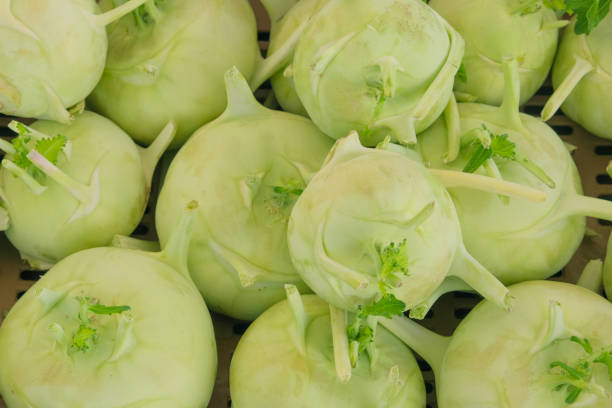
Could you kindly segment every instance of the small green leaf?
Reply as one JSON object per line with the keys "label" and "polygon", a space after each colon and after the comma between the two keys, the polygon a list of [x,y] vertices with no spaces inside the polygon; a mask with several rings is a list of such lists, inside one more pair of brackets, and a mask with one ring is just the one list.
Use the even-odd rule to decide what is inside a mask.
{"label": "small green leaf", "polygon": [[593,354],[593,350],[589,340],[585,338],[581,339],[576,336],[570,336],[570,341],[574,342],[582,346],[585,351],[589,354]]}
{"label": "small green leaf", "polygon": [[44,138],[39,140],[36,144],[35,149],[42,155],[50,162],[54,164],[57,164],[59,153],[63,150],[66,145],[68,140],[65,136],[59,134],[52,138]]}
{"label": "small green leaf", "polygon": [[567,11],[570,11],[574,14],[576,14],[576,21],[575,30],[576,34],[590,34],[606,16],[610,10],[610,7],[612,0],[565,0]]}
{"label": "small green leaf", "polygon": [[612,356],[609,351],[603,351],[594,361],[594,362],[599,363],[601,363],[607,366],[609,377],[612,382]]}
{"label": "small green leaf", "polygon": [[551,363],[550,368],[553,368],[558,367],[563,369],[568,374],[570,378],[577,380],[582,380],[587,379],[588,375],[560,361],[556,361]]}
{"label": "small green leaf", "polygon": [[492,135],[490,148],[492,151],[493,156],[501,158],[509,159],[511,160],[515,158],[515,150],[516,146],[513,142],[509,140],[507,134],[500,135]]}
{"label": "small green leaf", "polygon": [[567,389],[568,389],[568,395],[565,401],[567,404],[571,404],[575,402],[582,391],[582,388],[577,387],[572,385],[569,385]]}
{"label": "small green leaf", "polygon": [[118,314],[131,310],[131,306],[106,306],[98,304],[93,305],[89,306],[88,310],[95,314],[103,315],[107,315]]}
{"label": "small green leaf", "polygon": [[472,151],[470,158],[464,167],[463,172],[469,173],[473,173],[481,167],[486,161],[492,157],[492,150],[489,148],[485,148],[479,141],[475,141],[475,143]]}
{"label": "small green leaf", "polygon": [[88,350],[92,347],[96,337],[97,330],[84,324],[81,324],[76,332],[74,333],[72,341],[72,346],[78,350],[84,352]]}
{"label": "small green leaf", "polygon": [[381,268],[379,276],[380,280],[382,283],[381,291],[384,296],[387,292],[382,287],[394,287],[399,275],[408,275],[409,258],[405,239],[399,243],[393,243],[393,242],[382,248],[378,248],[379,255],[381,263]]}
{"label": "small green leaf", "polygon": [[378,301],[363,308],[360,315],[361,317],[374,316],[380,316],[384,317],[389,318],[394,315],[401,315],[406,308],[406,304],[402,301],[398,299],[392,294],[387,294]]}

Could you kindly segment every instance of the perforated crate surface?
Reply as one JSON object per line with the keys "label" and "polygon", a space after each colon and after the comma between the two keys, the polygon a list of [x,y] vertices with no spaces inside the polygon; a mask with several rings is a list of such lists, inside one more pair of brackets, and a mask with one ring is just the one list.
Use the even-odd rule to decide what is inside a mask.
{"label": "perforated crate surface", "polygon": [[[549,123],[565,142],[578,147],[573,156],[580,172],[585,195],[603,198],[612,201],[612,180],[606,173],[605,169],[612,156],[612,142],[594,137],[559,112]],[[218,349],[218,372],[213,395],[209,405],[210,408],[227,408],[232,406],[229,391],[229,367],[233,351],[249,323],[237,321],[220,315],[212,314]],[[0,324],[4,315],[16,301],[44,272],[30,270],[20,259],[17,252],[2,234],[0,238]],[[422,322],[423,325],[443,335],[450,335],[458,324],[481,299],[476,295],[461,293],[451,293],[442,297]],[[606,245],[612,223],[590,219],[587,226],[598,235],[586,237],[578,251],[566,267],[550,279],[575,283],[588,260],[604,257]],[[156,236],[154,224],[154,202],[151,202],[142,221],[133,234],[136,238],[155,240]],[[251,0],[258,20],[259,33],[258,38],[262,52],[267,49],[269,34],[269,22],[262,7],[257,0]],[[524,113],[538,116],[552,89],[550,85],[545,85],[539,91],[523,108]],[[427,408],[436,408],[433,373],[430,367],[422,360],[417,358],[425,379],[427,395]],[[13,136],[7,125],[11,118],[0,115],[0,137],[9,139]],[[266,85],[256,93],[259,100],[264,100],[269,90]],[[154,182],[151,196],[153,201],[160,186]],[[6,408],[1,398],[0,408]]]}

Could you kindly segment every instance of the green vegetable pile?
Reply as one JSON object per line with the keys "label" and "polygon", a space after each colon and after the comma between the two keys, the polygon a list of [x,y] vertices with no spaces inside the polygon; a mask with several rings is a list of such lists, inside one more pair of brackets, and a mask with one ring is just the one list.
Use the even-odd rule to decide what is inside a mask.
{"label": "green vegetable pile", "polygon": [[[612,139],[612,0],[260,0],[270,20],[270,39],[265,58],[260,55],[254,10],[247,0],[0,0],[0,113],[14,135],[0,139],[0,229],[31,269],[46,272],[9,310],[0,327],[0,394],[7,408],[203,408],[229,380],[232,408],[426,408],[426,387],[413,350],[434,370],[438,408],[608,408],[612,406],[612,304],[597,292],[612,293],[612,236],[605,261],[589,261],[577,285],[546,280],[569,263],[588,231],[586,216],[612,221],[612,202],[583,195],[580,175],[568,146],[546,122],[559,110],[596,136]],[[471,292],[483,298],[448,338],[418,325],[445,292]],[[232,353],[228,379],[220,376],[214,324],[224,317],[251,322]],[[554,91],[539,118],[521,112],[519,108],[539,90],[551,72]],[[156,242],[131,237],[149,207],[154,213]]]}

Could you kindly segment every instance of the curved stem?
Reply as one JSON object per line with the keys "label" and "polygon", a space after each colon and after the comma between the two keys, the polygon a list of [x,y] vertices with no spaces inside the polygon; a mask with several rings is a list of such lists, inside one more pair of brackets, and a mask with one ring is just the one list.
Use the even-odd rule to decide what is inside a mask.
{"label": "curved stem", "polygon": [[118,360],[129,353],[136,345],[136,340],[133,331],[134,322],[132,317],[122,316],[119,319],[117,330],[114,337],[114,343],[112,352],[106,362],[113,362]]}
{"label": "curved stem", "polygon": [[443,359],[452,338],[441,336],[425,328],[413,321],[403,316],[394,316],[390,319],[382,318],[378,322],[407,345],[423,358],[432,367],[435,376],[438,380],[441,371]]}
{"label": "curved stem", "polygon": [[170,121],[163,129],[148,148],[139,148],[143,170],[145,175],[147,190],[150,188],[155,169],[159,160],[174,138],[176,134],[176,125],[174,121]]}
{"label": "curved stem", "polygon": [[458,156],[460,150],[461,140],[461,126],[457,102],[454,94],[451,94],[451,97],[447,106],[444,112],[444,116],[447,128],[448,138],[448,151],[442,156],[445,163],[453,162]]}
{"label": "curved stem", "polygon": [[576,59],[575,63],[571,70],[544,106],[541,115],[542,120],[547,121],[554,115],[576,86],[586,75],[594,69],[593,65],[587,61],[579,57],[575,57]]}
{"label": "curved stem", "polygon": [[451,188],[458,187],[469,188],[502,195],[524,199],[535,202],[544,202],[548,196],[544,192],[528,187],[523,186],[515,183],[505,181],[497,180],[493,178],[477,174],[446,170],[434,169],[430,168],[429,171],[433,173],[441,182],[447,188]]}
{"label": "curved stem", "polygon": [[[499,180],[504,181],[500,171],[495,162],[491,157],[490,159],[486,160],[483,166],[489,177]],[[509,197],[504,195],[499,195],[500,200],[506,205],[509,204]]]}
{"label": "curved stem", "polygon": [[485,298],[492,303],[506,310],[511,310],[512,296],[506,287],[489,271],[481,264],[469,254],[463,245],[461,245],[455,257],[451,271],[448,276],[455,276],[461,279]]}
{"label": "curved stem", "polygon": [[598,294],[602,286],[603,280],[603,263],[601,259],[595,259],[588,262],[583,271],[576,284],[579,286],[583,287]]}
{"label": "curved stem", "polygon": [[332,332],[334,357],[336,372],[341,382],[345,384],[350,380],[352,369],[350,359],[347,330],[347,312],[334,306],[330,305],[330,321]]}
{"label": "curved stem", "polygon": [[0,138],[0,150],[4,151],[7,154],[13,154],[16,152],[12,144],[6,140]]}
{"label": "curved stem", "polygon": [[252,91],[244,77],[240,72],[237,67],[234,66],[225,73],[224,78],[227,97],[227,106],[225,112],[216,120],[222,121],[228,118],[247,115],[259,112],[269,111],[259,104],[255,98]]}
{"label": "curved stem", "polygon": [[296,286],[291,284],[285,284],[284,288],[287,296],[288,303],[294,315],[296,332],[296,346],[302,355],[306,355],[306,332],[307,318],[301,296]]}
{"label": "curved stem", "polygon": [[607,200],[574,194],[565,201],[563,211],[559,210],[559,213],[565,214],[566,216],[577,215],[592,217],[610,221],[612,221],[612,202]]}
{"label": "curved stem", "polygon": [[22,168],[16,165],[10,160],[4,159],[2,162],[2,166],[8,171],[23,181],[33,194],[38,195],[42,194],[48,187],[42,185],[33,177]]}
{"label": "curved stem", "polygon": [[368,355],[370,363],[370,367],[373,368],[376,364],[378,360],[379,353],[375,343],[376,335],[378,324],[378,316],[368,316],[366,319],[366,323],[372,331],[372,339],[375,339],[369,343],[366,347],[366,351]]}
{"label": "curved stem", "polygon": [[531,350],[531,354],[535,354],[545,348],[553,342],[567,335],[569,333],[565,323],[563,311],[559,302],[555,301],[551,301],[549,305],[547,325],[541,329],[540,335]]}
{"label": "curved stem", "polygon": [[456,291],[473,292],[472,288],[460,279],[458,277],[448,276],[442,283],[427,299],[410,309],[410,318],[421,320],[424,319],[428,312],[439,298],[444,294]]}
{"label": "curved stem", "polygon": [[520,116],[519,106],[520,104],[520,84],[519,65],[515,57],[511,59],[504,59],[503,65],[504,77],[504,98],[502,104],[499,109],[499,113],[501,116],[502,122],[517,130],[523,130],[523,125]]}
{"label": "curved stem", "polygon": [[23,133],[24,129],[27,130],[29,136],[35,141],[37,141],[48,138],[51,138],[51,136],[30,127],[18,121],[13,120],[8,124],[8,128],[14,132],[20,135]]}
{"label": "curved stem", "polygon": [[187,205],[178,223],[174,228],[167,243],[157,255],[160,259],[191,280],[188,268],[188,255],[196,212],[199,205],[197,201],[190,201]]}
{"label": "curved stem", "polygon": [[147,2],[148,0],[129,0],[129,1],[102,14],[95,16],[97,23],[103,26],[105,26],[115,21],[128,14]]}
{"label": "curved stem", "polygon": [[118,248],[130,249],[135,250],[139,250],[147,252],[160,252],[160,244],[156,241],[151,241],[143,240],[123,235],[117,234],[113,236],[111,246]]}

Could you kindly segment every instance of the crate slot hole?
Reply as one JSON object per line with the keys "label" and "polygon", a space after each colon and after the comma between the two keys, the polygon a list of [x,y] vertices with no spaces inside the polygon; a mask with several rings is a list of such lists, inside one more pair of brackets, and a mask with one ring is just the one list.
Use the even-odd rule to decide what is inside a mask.
{"label": "crate slot hole", "polygon": [[612,155],[612,145],[598,145],[600,146],[596,146],[594,150],[596,155]]}
{"label": "crate slot hole", "polygon": [[20,273],[20,279],[27,281],[36,281],[40,279],[47,271],[45,270],[22,270]]}
{"label": "crate slot hole", "polygon": [[546,86],[542,86],[537,92],[536,95],[539,95],[548,96],[552,95],[554,90],[552,86],[544,85]]}
{"label": "crate slot hole", "polygon": [[432,371],[432,369],[430,365],[424,360],[420,358],[418,358],[417,361],[419,367],[421,371],[426,372]]}
{"label": "crate slot hole", "polygon": [[543,108],[543,106],[535,105],[524,106],[524,112],[531,115],[539,116]]}
{"label": "crate slot hole", "polygon": [[145,235],[149,232],[149,228],[147,226],[143,224],[139,224],[135,230],[134,229],[133,235]]}
{"label": "crate slot hole", "polygon": [[16,296],[17,300],[21,298],[25,293],[27,291],[19,291]]}
{"label": "crate slot hole", "polygon": [[573,133],[573,129],[571,126],[561,125],[553,125],[552,128],[558,135],[567,136],[565,135],[570,135]]}
{"label": "crate slot hole", "polygon": [[434,391],[434,387],[432,383],[429,381],[425,381],[425,385],[426,393],[429,394],[433,392]]}
{"label": "crate slot hole", "polygon": [[250,323],[245,322],[243,323],[235,323],[232,327],[234,334],[241,335],[247,330],[250,324]]}
{"label": "crate slot hole", "polygon": [[612,178],[607,174],[598,174],[596,177],[597,184],[608,185],[612,184]]}
{"label": "crate slot hole", "polygon": [[458,308],[454,310],[454,316],[458,319],[462,319],[466,317],[469,313],[472,310],[468,308]]}
{"label": "crate slot hole", "polygon": [[456,299],[467,299],[480,300],[481,298],[481,296],[477,294],[473,293],[465,292],[454,292],[453,295]]}
{"label": "crate slot hole", "polygon": [[257,40],[260,41],[266,42],[270,40],[270,33],[265,31],[259,31],[257,35]]}
{"label": "crate slot hole", "polygon": [[563,274],[563,270],[561,270],[559,271],[550,277],[553,278],[558,278],[562,276]]}

